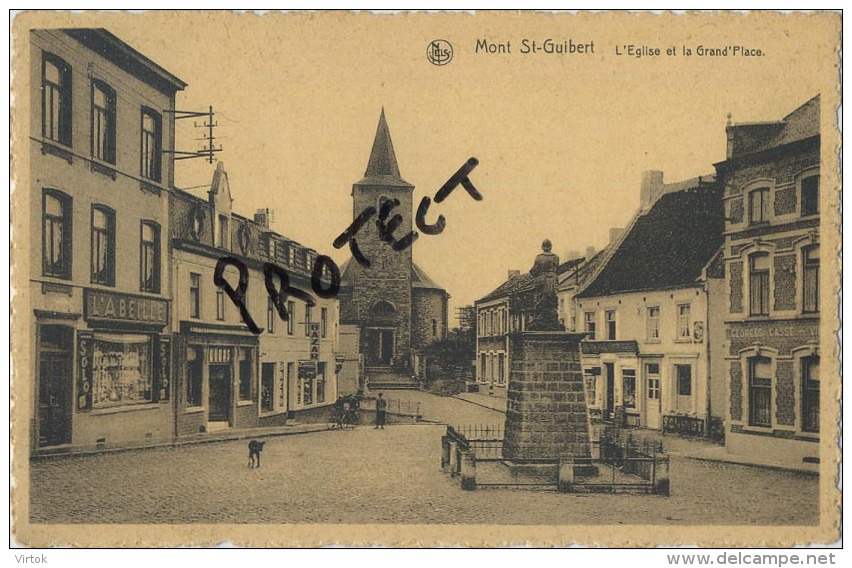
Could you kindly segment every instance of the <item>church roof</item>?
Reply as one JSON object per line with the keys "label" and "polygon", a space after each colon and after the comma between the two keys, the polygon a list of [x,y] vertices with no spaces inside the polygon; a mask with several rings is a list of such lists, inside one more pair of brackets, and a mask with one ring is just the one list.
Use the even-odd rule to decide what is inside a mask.
{"label": "church roof", "polygon": [[354,185],[386,185],[406,187],[413,187],[413,185],[403,180],[400,173],[383,107],[381,114],[366,171],[363,178]]}
{"label": "church roof", "polygon": [[[418,266],[412,262],[412,288],[440,290],[445,292],[445,289],[439,285],[433,280]],[[353,265],[352,258],[348,258],[340,267],[341,275],[341,287],[351,287],[353,284],[351,270]]]}

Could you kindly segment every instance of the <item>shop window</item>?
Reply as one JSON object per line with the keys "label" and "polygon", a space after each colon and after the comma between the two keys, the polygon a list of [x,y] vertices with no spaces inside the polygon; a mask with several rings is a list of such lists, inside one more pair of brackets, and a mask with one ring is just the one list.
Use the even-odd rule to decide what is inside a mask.
{"label": "shop window", "polygon": [[770,193],[769,188],[759,188],[748,193],[749,213],[749,224],[759,224],[768,222],[769,218],[769,197]]}
{"label": "shop window", "polygon": [[802,308],[804,313],[816,313],[819,309],[819,246],[815,245],[803,249],[803,292],[802,296],[803,302]]}
{"label": "shop window", "polygon": [[606,328],[607,340],[616,340],[616,314],[615,310],[606,310],[605,313],[605,324]]}
{"label": "shop window", "polygon": [[141,115],[141,176],[149,180],[157,182],[161,180],[162,129],[161,124],[161,118],[159,114],[149,109],[143,109]]}
{"label": "shop window", "polygon": [[267,300],[267,331],[273,335],[275,331],[275,321],[277,317],[277,313],[273,299],[268,297]]}
{"label": "shop window", "polygon": [[636,409],[636,373],[635,369],[622,369],[622,383],[623,405],[626,408]]}
{"label": "shop window", "polygon": [[91,283],[113,286],[115,282],[115,215],[114,211],[104,206],[97,205],[92,207],[91,244]]}
{"label": "shop window", "polygon": [[771,359],[763,357],[755,357],[748,359],[749,415],[749,424],[753,426],[771,427],[771,396],[772,390]]}
{"label": "shop window", "polygon": [[42,134],[44,138],[68,146],[72,145],[72,91],[71,86],[72,80],[71,67],[64,61],[52,55],[45,53],[43,57],[42,68]]}
{"label": "shop window", "polygon": [[319,404],[325,402],[326,390],[326,363],[321,362],[317,364],[316,393],[316,402]]}
{"label": "shop window", "polygon": [[105,83],[93,80],[91,92],[91,134],[92,156],[97,159],[115,165],[116,115],[116,100],[115,91]]}
{"label": "shop window", "polygon": [[328,309],[324,307],[321,310],[321,338],[327,338],[328,314]]}
{"label": "shop window", "polygon": [[44,189],[43,196],[43,275],[66,279],[71,279],[72,257],[71,218],[72,199],[65,194],[52,189]]}
{"label": "shop window", "polygon": [[660,308],[657,306],[647,308],[646,327],[646,339],[652,341],[659,340],[660,336],[659,334],[660,320]]}
{"label": "shop window", "polygon": [[241,401],[248,401],[252,400],[253,366],[252,350],[249,348],[242,348],[242,357],[239,362],[239,397]]}
{"label": "shop window", "polygon": [[221,288],[217,288],[216,293],[216,299],[217,321],[225,321],[225,297],[224,292]]}
{"label": "shop window", "polygon": [[187,405],[195,407],[203,405],[202,398],[203,364],[203,353],[201,348],[197,347],[187,347],[186,399]]}
{"label": "shop window", "polygon": [[691,304],[677,304],[677,338],[680,340],[687,340],[691,339],[692,330],[691,329]]}
{"label": "shop window", "polygon": [[770,258],[768,253],[756,253],[749,256],[749,297],[750,315],[757,316],[764,316],[769,314],[770,272]]}
{"label": "shop window", "polygon": [[274,410],[275,368],[275,363],[263,362],[261,368],[261,412],[270,412]]}
{"label": "shop window", "polygon": [[150,360],[150,338],[144,335],[120,335],[96,334],[93,343],[92,372],[92,404],[93,408],[152,402],[152,378]]}
{"label": "shop window", "polygon": [[148,292],[159,293],[160,289],[160,273],[161,269],[160,254],[160,226],[152,222],[143,221],[141,225],[140,253],[141,263],[141,277],[140,290]]}
{"label": "shop window", "polygon": [[675,366],[677,393],[680,396],[692,396],[692,365],[683,365],[679,364]]}
{"label": "shop window", "polygon": [[190,318],[200,318],[201,286],[201,275],[196,273],[190,273],[190,289],[189,300]]}
{"label": "shop window", "polygon": [[294,301],[288,301],[287,304],[288,319],[287,320],[287,335],[294,335],[294,324],[296,316],[296,306]]}
{"label": "shop window", "polygon": [[819,190],[820,176],[812,176],[802,179],[801,184],[801,216],[815,215],[819,214]]}
{"label": "shop window", "polygon": [[804,357],[801,361],[802,399],[802,430],[809,432],[819,432],[820,420],[820,392],[819,369],[819,356]]}
{"label": "shop window", "polygon": [[310,378],[305,378],[302,382],[303,400],[303,404],[306,406],[313,404],[313,380]]}
{"label": "shop window", "polygon": [[660,383],[660,367],[658,363],[647,363],[645,366],[647,385],[647,398],[651,400],[659,400],[661,392]]}
{"label": "shop window", "polygon": [[596,325],[595,318],[595,312],[584,312],[584,330],[588,335],[588,340],[595,340],[595,329]]}

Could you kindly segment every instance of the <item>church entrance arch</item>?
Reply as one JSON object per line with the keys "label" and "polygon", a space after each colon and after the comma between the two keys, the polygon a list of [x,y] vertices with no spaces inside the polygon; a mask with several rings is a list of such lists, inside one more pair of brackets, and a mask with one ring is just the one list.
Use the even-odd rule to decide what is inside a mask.
{"label": "church entrance arch", "polygon": [[368,365],[379,366],[387,366],[393,363],[395,348],[395,331],[397,311],[394,305],[389,302],[382,300],[374,304],[370,312],[370,323],[366,330],[367,349],[366,356]]}

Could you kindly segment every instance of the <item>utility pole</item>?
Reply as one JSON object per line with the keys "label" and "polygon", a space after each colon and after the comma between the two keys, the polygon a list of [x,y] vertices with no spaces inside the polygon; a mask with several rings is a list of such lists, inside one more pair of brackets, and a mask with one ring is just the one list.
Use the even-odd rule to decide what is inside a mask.
{"label": "utility pole", "polygon": [[173,114],[175,120],[204,117],[206,120],[201,123],[194,122],[193,126],[197,128],[206,128],[207,131],[206,136],[195,140],[205,141],[206,145],[199,150],[195,151],[164,150],[164,152],[175,154],[175,160],[191,159],[196,158],[206,158],[209,164],[213,164],[214,153],[222,151],[221,144],[217,149],[214,145],[214,127],[218,126],[218,122],[214,122],[214,113],[212,104],[206,112],[202,111],[164,110],[165,113]]}

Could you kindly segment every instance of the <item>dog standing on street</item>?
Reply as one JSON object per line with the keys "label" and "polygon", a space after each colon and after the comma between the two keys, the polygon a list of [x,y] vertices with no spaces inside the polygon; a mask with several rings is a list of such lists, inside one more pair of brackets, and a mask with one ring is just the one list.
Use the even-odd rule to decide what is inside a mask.
{"label": "dog standing on street", "polygon": [[263,449],[265,442],[255,440],[251,440],[248,445],[249,453],[249,459],[248,466],[260,468],[260,455]]}

